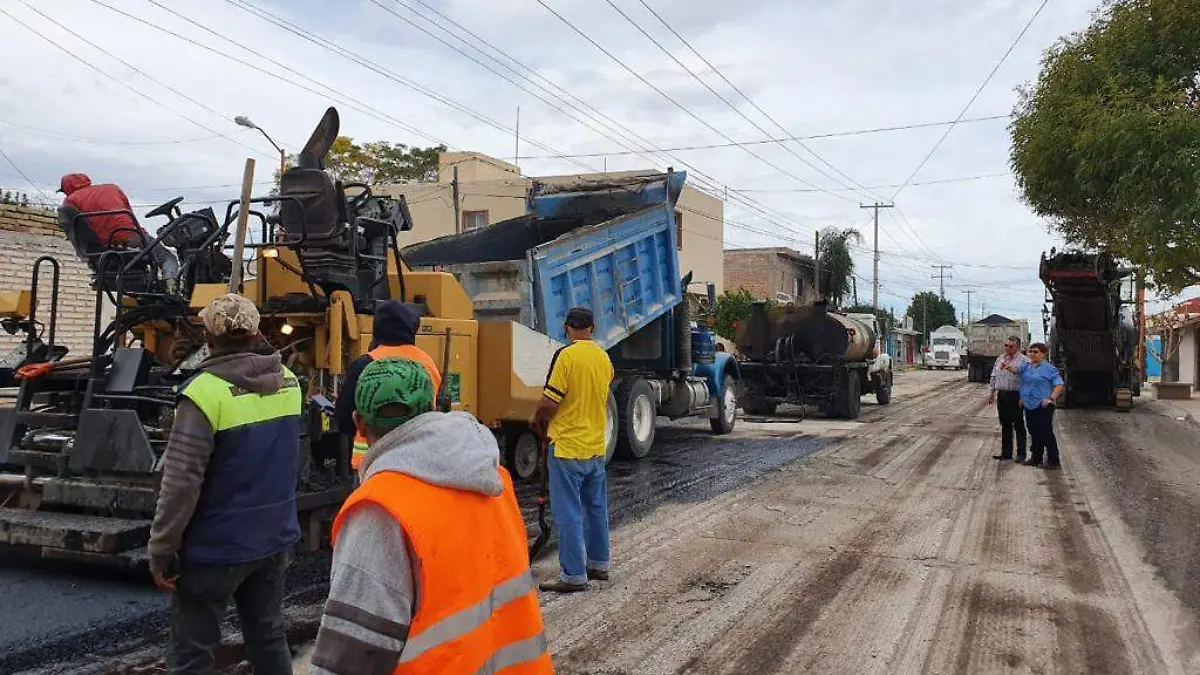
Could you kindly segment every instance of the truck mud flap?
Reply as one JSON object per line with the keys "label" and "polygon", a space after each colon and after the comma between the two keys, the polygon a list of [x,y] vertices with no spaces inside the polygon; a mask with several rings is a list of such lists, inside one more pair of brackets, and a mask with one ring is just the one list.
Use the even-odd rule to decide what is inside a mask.
{"label": "truck mud flap", "polygon": [[72,551],[105,554],[114,554],[143,546],[148,542],[151,521],[39,511],[11,508],[0,508],[0,545],[45,547]]}

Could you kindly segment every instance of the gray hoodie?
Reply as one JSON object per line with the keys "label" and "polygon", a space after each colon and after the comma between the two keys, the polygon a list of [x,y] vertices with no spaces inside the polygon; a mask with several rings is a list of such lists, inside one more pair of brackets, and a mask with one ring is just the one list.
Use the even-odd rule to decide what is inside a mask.
{"label": "gray hoodie", "polygon": [[[351,511],[343,521],[334,552],[329,593],[312,660],[314,675],[330,675],[346,673],[390,673],[395,669],[405,645],[418,597],[416,560],[401,525],[379,506],[367,505]],[[504,489],[499,474],[499,451],[494,435],[467,412],[431,412],[420,416],[391,431],[371,447],[358,471],[364,480],[380,472],[395,471],[430,484],[499,497]]]}
{"label": "gray hoodie", "polygon": [[[202,489],[206,470],[214,448],[214,432],[206,416],[190,399],[181,397],[176,409],[175,418],[164,456],[160,488],[148,546],[152,569],[165,570],[179,549],[185,531],[192,517]],[[201,363],[199,369],[212,374],[238,387],[261,394],[273,394],[283,386],[284,375],[280,355],[273,351],[214,355]]]}

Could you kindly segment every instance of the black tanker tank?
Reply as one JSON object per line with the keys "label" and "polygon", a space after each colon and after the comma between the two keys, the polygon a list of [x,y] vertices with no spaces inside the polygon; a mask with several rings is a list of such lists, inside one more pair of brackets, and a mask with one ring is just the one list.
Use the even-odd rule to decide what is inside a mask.
{"label": "black tanker tank", "polygon": [[735,342],[740,352],[752,361],[832,363],[846,361],[860,361],[868,358],[875,347],[876,336],[871,327],[856,319],[829,311],[824,302],[809,306],[790,305],[767,308],[761,304],[756,304],[749,319],[740,325],[736,335]]}

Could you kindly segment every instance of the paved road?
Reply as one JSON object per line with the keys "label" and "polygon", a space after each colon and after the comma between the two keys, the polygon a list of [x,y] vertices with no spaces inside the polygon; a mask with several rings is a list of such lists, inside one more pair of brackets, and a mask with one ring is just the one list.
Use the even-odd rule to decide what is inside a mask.
{"label": "paved road", "polygon": [[[669,505],[614,532],[615,579],[581,596],[544,598],[544,611],[560,674],[870,673],[1090,673],[1198,673],[1193,611],[1155,577],[1155,569],[1142,560],[1139,534],[1124,521],[1089,456],[1096,437],[1083,434],[1085,420],[1110,426],[1097,432],[1121,451],[1122,436],[1113,431],[1134,421],[1147,425],[1137,437],[1143,448],[1178,433],[1148,411],[1127,415],[1105,411],[1068,411],[1062,417],[1065,471],[1052,472],[993,461],[999,436],[981,385],[969,385],[959,373],[920,373],[909,376],[927,390],[867,412],[861,425],[828,450],[787,466],[761,482],[699,502]],[[1180,586],[1188,587],[1183,572],[1194,559],[1177,554],[1196,551],[1194,533],[1170,530],[1174,517],[1159,516],[1164,560],[1179,560]],[[1151,496],[1134,491],[1131,506]],[[542,563],[540,574],[553,575],[553,564]]]}

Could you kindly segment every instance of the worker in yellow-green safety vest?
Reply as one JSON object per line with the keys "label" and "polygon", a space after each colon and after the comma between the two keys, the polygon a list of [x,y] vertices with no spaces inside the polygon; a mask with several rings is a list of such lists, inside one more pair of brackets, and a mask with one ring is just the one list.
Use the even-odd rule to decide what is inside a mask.
{"label": "worker in yellow-green safety vest", "polygon": [[372,342],[370,351],[356,359],[348,366],[341,391],[336,402],[335,421],[340,432],[353,439],[351,465],[357,471],[368,448],[367,440],[356,426],[353,416],[355,409],[355,393],[359,376],[364,368],[374,360],[388,358],[403,358],[422,364],[429,376],[435,392],[440,391],[441,375],[433,359],[423,350],[415,345],[415,337],[420,326],[420,315],[411,305],[397,301],[379,301],[376,306],[374,317]]}
{"label": "worker in yellow-green safety vest", "polygon": [[151,572],[158,587],[172,591],[171,633],[166,655],[167,672],[173,675],[206,675],[214,671],[216,649],[220,646],[222,622],[229,604],[235,600],[250,662],[258,675],[291,675],[292,667],[282,614],[285,574],[292,549],[300,537],[296,503],[304,404],[302,390],[296,376],[281,364],[280,354],[260,339],[258,310],[248,298],[232,294],[217,297],[200,313],[211,355],[198,366],[200,372],[183,385],[163,462],[161,483],[148,546]]}

